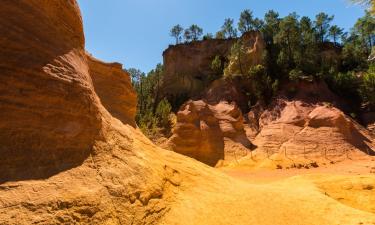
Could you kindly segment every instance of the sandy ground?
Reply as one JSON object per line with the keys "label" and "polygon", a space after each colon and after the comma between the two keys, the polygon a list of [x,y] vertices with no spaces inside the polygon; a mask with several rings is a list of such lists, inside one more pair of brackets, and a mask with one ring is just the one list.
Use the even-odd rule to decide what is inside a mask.
{"label": "sandy ground", "polygon": [[375,215],[375,159],[355,161],[347,161],[335,164],[321,164],[318,168],[300,169],[264,169],[240,167],[225,168],[219,169],[233,178],[255,185],[282,186],[288,186],[292,187],[295,185],[315,187],[323,194],[343,204],[352,208],[371,213]]}
{"label": "sandy ground", "polygon": [[321,175],[330,175],[359,176],[375,176],[375,159],[368,159],[370,160],[352,161],[348,160],[343,162],[332,164],[328,162],[324,164],[320,163],[318,168],[300,169],[271,169],[264,168],[260,169],[255,167],[226,167],[219,169],[230,176],[247,182],[254,183],[270,183],[281,180],[289,178],[294,176]]}

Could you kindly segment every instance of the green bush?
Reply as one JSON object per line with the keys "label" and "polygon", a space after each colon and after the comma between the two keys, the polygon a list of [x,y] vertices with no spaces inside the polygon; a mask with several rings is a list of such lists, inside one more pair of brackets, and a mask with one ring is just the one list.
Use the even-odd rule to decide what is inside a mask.
{"label": "green bush", "polygon": [[165,99],[163,99],[158,105],[156,110],[155,115],[158,121],[158,126],[164,128],[170,128],[170,116],[172,109],[172,108],[169,102]]}
{"label": "green bush", "polygon": [[363,83],[361,89],[361,95],[364,101],[368,103],[373,107],[375,107],[375,65],[371,65],[368,71],[364,76],[363,79]]}

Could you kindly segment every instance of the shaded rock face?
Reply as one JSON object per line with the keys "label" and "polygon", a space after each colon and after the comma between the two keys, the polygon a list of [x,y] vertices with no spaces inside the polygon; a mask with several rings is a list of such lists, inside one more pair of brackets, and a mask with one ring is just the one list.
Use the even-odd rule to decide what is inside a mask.
{"label": "shaded rock face", "polygon": [[212,40],[208,40],[198,41],[187,44],[181,44],[169,47],[163,54],[164,76],[163,85],[162,89],[165,95],[171,98],[174,96],[185,95],[190,97],[204,90],[204,81],[211,75],[215,75],[215,71],[211,70],[211,63],[216,56],[228,56],[230,53],[231,47],[238,39],[223,40],[221,39],[214,39]]}
{"label": "shaded rock face", "polygon": [[[211,66],[213,60],[216,56],[220,56],[223,60],[223,63],[230,63],[228,61],[233,44],[237,42],[240,39],[230,39],[226,40],[218,39],[214,39],[208,40],[194,42],[187,44],[181,44],[169,47],[163,54],[164,62],[164,77],[162,87],[163,95],[167,97],[170,102],[174,102],[179,101],[181,97],[188,99],[193,97],[200,96],[207,87],[209,78],[213,76],[222,75],[213,70]],[[252,65],[256,65],[260,63],[263,50],[263,40],[260,33],[256,32],[250,32],[244,34],[241,38],[247,53],[244,55],[242,64]],[[233,70],[237,68],[234,62],[230,64],[230,68]]]}
{"label": "shaded rock face", "polygon": [[88,63],[90,72],[93,82],[95,90],[99,97],[101,102],[106,109],[110,112],[112,116],[118,119],[125,124],[131,124],[134,128],[136,125],[134,119],[135,118],[137,101],[136,100],[136,94],[132,87],[129,74],[122,69],[122,65],[117,63],[104,63],[92,57],[88,57]]}
{"label": "shaded rock face", "polygon": [[172,150],[196,159],[209,165],[213,166],[217,165],[220,160],[230,160],[236,157],[236,154],[246,154],[246,151],[251,151],[254,147],[246,136],[243,124],[243,117],[241,112],[235,103],[230,103],[223,101],[214,105],[209,104],[202,100],[197,101],[189,101],[183,105],[177,115],[177,123],[173,131],[173,136],[169,139],[169,144]]}
{"label": "shaded rock face", "polygon": [[82,162],[89,153],[95,137],[99,134],[101,125],[100,112],[97,105],[98,99],[95,97],[84,50],[84,41],[82,23],[77,3],[73,1],[6,1],[1,2],[0,13],[1,17],[0,24],[1,41],[0,66],[0,144],[0,181],[14,179],[43,177],[62,169],[72,167]]}
{"label": "shaded rock face", "polygon": [[290,82],[286,83],[281,86],[281,90],[278,94],[278,98],[285,98],[291,100],[299,100],[306,103],[316,104],[319,103],[326,103],[330,104],[343,111],[349,112],[352,110],[348,103],[341,98],[340,98],[329,89],[327,85],[324,81],[301,81],[297,82]]}

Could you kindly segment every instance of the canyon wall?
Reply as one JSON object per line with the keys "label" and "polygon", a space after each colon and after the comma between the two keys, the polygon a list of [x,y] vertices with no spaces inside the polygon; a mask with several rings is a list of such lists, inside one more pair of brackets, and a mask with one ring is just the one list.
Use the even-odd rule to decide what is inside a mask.
{"label": "canyon wall", "polygon": [[[81,17],[76,0],[2,0],[0,10],[0,188],[0,224],[14,225],[33,224],[173,224],[189,225],[194,224],[281,224],[284,220],[296,225],[313,214],[314,218],[304,224],[348,224],[369,224],[375,220],[372,214],[344,206],[317,191],[312,191],[307,194],[296,189],[290,194],[294,186],[280,187],[259,187],[243,183],[192,159],[156,147],[134,126],[135,96],[126,73],[121,72],[121,65],[99,62],[86,54],[84,47],[84,38]],[[111,93],[111,86],[122,93]],[[276,210],[268,210],[271,205]],[[121,107],[112,104],[121,103]],[[206,209],[207,213],[202,213],[202,209]]]}

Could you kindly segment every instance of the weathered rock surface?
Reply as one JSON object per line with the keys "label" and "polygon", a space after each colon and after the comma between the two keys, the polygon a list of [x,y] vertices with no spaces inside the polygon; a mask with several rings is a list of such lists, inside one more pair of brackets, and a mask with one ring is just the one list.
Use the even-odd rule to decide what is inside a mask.
{"label": "weathered rock surface", "polygon": [[[101,63],[87,56],[84,50],[84,40],[81,17],[76,1],[70,0],[31,0],[11,1],[6,0],[1,2],[0,13],[0,93],[0,224],[146,224],[155,223],[169,210],[163,199],[169,199],[174,188],[180,185],[181,181],[177,171],[165,163],[154,159],[158,157],[163,158],[163,152],[155,153],[156,148],[141,134],[130,125],[134,125],[135,97],[126,73],[122,73],[120,65]],[[112,87],[122,93],[108,93]],[[119,108],[112,102],[126,104]],[[114,119],[112,113],[121,120]]]}
{"label": "weathered rock surface", "polygon": [[[113,86],[123,90],[129,78],[112,78],[113,73],[100,74],[110,68],[117,74],[119,65],[104,65],[102,69],[93,69],[83,48],[84,42],[81,20],[76,0],[2,0],[0,10],[0,195],[0,224],[12,225],[33,224],[189,224],[282,224],[286,221],[291,224],[298,224],[302,220],[306,224],[372,224],[375,220],[374,214],[347,207],[322,194],[314,188],[299,190],[292,185],[281,187],[249,185],[231,178],[191,159],[156,147],[130,124],[120,122],[131,120],[123,110],[110,105],[112,101],[129,102],[129,111],[135,99],[130,90],[128,100],[120,99],[122,95],[106,94],[110,81],[122,83]],[[106,81],[92,81],[104,75],[110,78]],[[111,115],[115,111],[120,118],[116,119]],[[100,73],[92,76],[91,70]],[[101,95],[108,99],[100,100]],[[208,209],[203,214],[202,209]]]}
{"label": "weathered rock surface", "polygon": [[214,166],[221,160],[231,160],[235,158],[237,154],[246,154],[246,151],[251,151],[254,147],[246,136],[243,124],[243,117],[241,112],[234,102],[230,103],[223,101],[213,105],[209,104],[202,100],[198,101],[189,101],[183,105],[177,115],[177,123],[173,131],[173,136],[169,139],[169,144],[172,150],[196,159],[209,165]]}
{"label": "weathered rock surface", "polygon": [[260,132],[255,138],[254,143],[258,146],[257,153],[270,157],[275,154],[291,159],[307,159],[339,161],[347,159],[352,159],[374,154],[374,137],[365,129],[347,116],[337,108],[319,103],[315,104],[300,100],[295,100],[277,99],[272,105],[261,114],[259,121],[259,126]]}
{"label": "weathered rock surface", "polygon": [[0,144],[0,181],[15,179],[44,177],[64,169],[78,165],[87,157],[95,139],[99,134],[102,124],[98,103],[98,99],[94,93],[91,79],[89,75],[85,52],[83,51],[84,43],[82,24],[78,6],[74,1],[2,1],[0,9],[0,28],[1,38],[0,69],[1,73],[0,78]]}
{"label": "weathered rock surface", "polygon": [[136,126],[134,120],[136,112],[136,104],[137,104],[135,91],[131,88],[131,83],[129,74],[122,69],[122,65],[117,63],[113,63],[111,64],[102,62],[96,59],[89,55],[88,59],[89,71],[92,78],[95,90],[99,97],[101,102],[106,109],[110,112],[112,116],[118,119],[122,122],[126,124],[131,124],[132,126]]}

